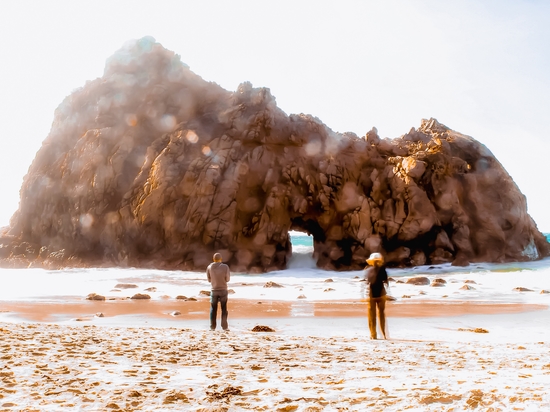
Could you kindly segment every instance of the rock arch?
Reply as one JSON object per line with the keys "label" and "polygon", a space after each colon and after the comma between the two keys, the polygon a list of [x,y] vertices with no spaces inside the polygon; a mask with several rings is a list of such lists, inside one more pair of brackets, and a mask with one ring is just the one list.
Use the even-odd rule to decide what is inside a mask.
{"label": "rock arch", "polygon": [[457,264],[479,261],[497,262],[540,258],[549,254],[548,244],[527,212],[526,199],[486,146],[431,119],[397,139],[380,139],[375,128],[361,138],[352,133],[337,134],[312,115],[288,115],[278,108],[269,90],[244,83],[232,93],[195,75],[177,56],[148,37],[126,46],[108,60],[104,75],[69,95],[57,109],[51,131],[32,164],[22,186],[20,207],[13,217],[2,253],[5,259],[21,258],[62,264],[147,266],[201,270],[210,262],[212,253],[219,250],[234,271],[261,272],[285,268],[292,249],[288,233],[292,228],[313,234],[315,254],[319,267],[338,270],[363,268],[366,256],[375,251],[382,251],[392,265],[409,265],[450,262]]}

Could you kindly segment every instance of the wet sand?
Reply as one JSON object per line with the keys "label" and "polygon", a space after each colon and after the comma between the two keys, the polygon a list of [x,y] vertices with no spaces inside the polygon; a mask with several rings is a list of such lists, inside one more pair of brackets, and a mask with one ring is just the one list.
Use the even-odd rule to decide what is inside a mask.
{"label": "wet sand", "polygon": [[[209,298],[200,298],[196,301],[160,300],[124,300],[48,302],[32,301],[0,302],[0,312],[7,314],[19,320],[42,322],[56,322],[68,320],[90,320],[100,313],[105,317],[136,315],[157,319],[171,320],[184,326],[185,320],[207,319],[210,308]],[[254,301],[243,299],[230,299],[228,305],[232,319],[255,318],[266,318],[308,315],[309,316],[348,317],[366,317],[366,302],[359,300],[337,301]],[[409,318],[458,316],[470,314],[495,314],[528,312],[548,309],[547,305],[533,304],[457,301],[412,301],[402,300],[398,302],[387,302],[386,309],[388,317],[404,317]],[[177,311],[178,315],[172,315]]]}

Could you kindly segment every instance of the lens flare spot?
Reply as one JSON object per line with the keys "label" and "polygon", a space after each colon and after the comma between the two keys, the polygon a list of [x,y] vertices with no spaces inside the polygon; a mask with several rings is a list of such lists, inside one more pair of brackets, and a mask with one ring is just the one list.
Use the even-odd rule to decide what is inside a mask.
{"label": "lens flare spot", "polygon": [[176,119],[174,116],[170,115],[165,115],[161,117],[160,122],[160,126],[162,130],[167,131],[171,131],[176,125]]}
{"label": "lens flare spot", "polygon": [[187,131],[185,138],[188,139],[186,140],[193,144],[198,142],[199,138],[197,134],[193,131],[191,130]]}
{"label": "lens flare spot", "polygon": [[125,120],[127,124],[127,125],[133,127],[137,125],[137,116],[134,114],[128,114],[125,116]]}
{"label": "lens flare spot", "polygon": [[212,154],[212,150],[207,146],[204,146],[202,149],[202,153],[207,156],[210,156]]}
{"label": "lens flare spot", "polygon": [[88,214],[84,214],[80,216],[80,223],[83,229],[88,229],[92,226],[94,219],[92,215]]}
{"label": "lens flare spot", "polygon": [[319,154],[321,150],[321,142],[317,141],[307,143],[304,147],[305,153],[309,156],[314,156]]}

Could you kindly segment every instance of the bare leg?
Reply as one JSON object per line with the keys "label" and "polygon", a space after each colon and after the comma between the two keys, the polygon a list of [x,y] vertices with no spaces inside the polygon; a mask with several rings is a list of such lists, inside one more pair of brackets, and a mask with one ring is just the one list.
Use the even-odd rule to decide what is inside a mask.
{"label": "bare leg", "polygon": [[370,298],[368,302],[368,320],[371,338],[372,339],[377,339],[376,324],[376,301],[372,298]]}
{"label": "bare leg", "polygon": [[381,298],[378,302],[378,307],[379,315],[380,327],[385,340],[386,339],[387,339],[386,335],[386,331],[385,326],[386,328],[385,313],[385,302],[386,304],[385,298]]}

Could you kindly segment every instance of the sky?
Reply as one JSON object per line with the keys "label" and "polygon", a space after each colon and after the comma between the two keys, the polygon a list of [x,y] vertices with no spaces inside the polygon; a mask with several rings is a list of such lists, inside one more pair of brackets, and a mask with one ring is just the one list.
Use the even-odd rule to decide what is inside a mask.
{"label": "sky", "polygon": [[249,81],[256,87],[268,87],[284,112],[313,114],[336,132],[353,132],[362,137],[374,126],[382,137],[397,138],[420,124],[422,119],[433,117],[452,129],[473,137],[487,146],[506,169],[527,198],[528,210],[542,232],[550,232],[550,192],[547,188],[550,147],[547,124],[550,117],[550,0],[422,0],[256,1],[84,0],[20,0],[0,2],[0,36],[3,40],[0,57],[0,171],[1,180],[0,227],[8,224],[19,203],[19,191],[25,174],[50,129],[56,107],[71,92],[103,74],[106,59],[130,40],[151,35],[167,49],[175,51],[194,73],[233,92],[241,82]]}

